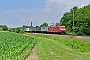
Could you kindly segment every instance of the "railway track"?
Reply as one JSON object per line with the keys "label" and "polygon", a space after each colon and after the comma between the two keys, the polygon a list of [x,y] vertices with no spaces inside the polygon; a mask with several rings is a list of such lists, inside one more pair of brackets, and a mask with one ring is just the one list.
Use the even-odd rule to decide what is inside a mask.
{"label": "railway track", "polygon": [[39,33],[31,33],[34,34],[38,34],[43,35],[47,35],[51,36],[49,35],[56,36],[61,36],[66,37],[77,38],[83,38],[90,39],[90,36],[81,36],[71,35],[67,35],[63,34],[65,35],[55,34],[51,34]]}

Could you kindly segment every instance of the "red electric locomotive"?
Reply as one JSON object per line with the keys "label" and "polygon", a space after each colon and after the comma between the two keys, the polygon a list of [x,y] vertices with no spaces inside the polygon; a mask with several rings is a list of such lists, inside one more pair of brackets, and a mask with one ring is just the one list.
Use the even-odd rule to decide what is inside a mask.
{"label": "red electric locomotive", "polygon": [[66,31],[65,26],[49,26],[48,28],[48,32],[60,33],[65,33]]}

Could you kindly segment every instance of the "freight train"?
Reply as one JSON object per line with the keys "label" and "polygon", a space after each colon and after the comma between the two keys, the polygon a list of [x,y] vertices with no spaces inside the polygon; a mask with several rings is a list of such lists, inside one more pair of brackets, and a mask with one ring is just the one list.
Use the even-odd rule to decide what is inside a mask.
{"label": "freight train", "polygon": [[45,27],[33,28],[24,28],[23,30],[26,32],[39,33],[51,33],[56,34],[54,33],[59,34],[65,34],[66,31],[65,26],[43,26]]}

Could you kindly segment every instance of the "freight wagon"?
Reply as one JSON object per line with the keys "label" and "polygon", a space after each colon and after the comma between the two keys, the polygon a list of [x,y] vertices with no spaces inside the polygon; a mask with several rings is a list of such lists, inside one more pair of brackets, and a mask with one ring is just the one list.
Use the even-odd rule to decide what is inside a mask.
{"label": "freight wagon", "polygon": [[30,32],[43,33],[57,33],[61,34],[59,33],[64,34],[66,31],[65,26],[43,26],[45,27],[35,28],[25,28],[24,31],[26,32]]}

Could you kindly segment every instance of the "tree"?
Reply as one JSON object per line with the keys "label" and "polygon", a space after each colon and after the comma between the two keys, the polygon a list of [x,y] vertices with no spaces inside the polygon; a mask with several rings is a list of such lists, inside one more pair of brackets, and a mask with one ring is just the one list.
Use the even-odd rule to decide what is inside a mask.
{"label": "tree", "polygon": [[19,33],[24,33],[24,31],[20,28],[22,27],[19,27],[15,28],[14,32]]}
{"label": "tree", "polygon": [[61,25],[65,25],[66,29],[66,31],[71,32],[72,32],[73,22],[73,12],[74,14],[74,31],[76,34],[85,35],[90,35],[90,4],[81,8],[79,8],[76,6],[72,7],[74,8],[69,10],[71,11],[69,12],[64,13],[63,17],[60,19],[60,23]]}
{"label": "tree", "polygon": [[23,25],[22,28],[33,28],[33,26],[31,26]]}
{"label": "tree", "polygon": [[60,26],[60,22],[58,22],[54,25],[56,26]]}
{"label": "tree", "polygon": [[44,21],[44,23],[39,26],[41,27],[48,26],[48,23],[45,23]]}
{"label": "tree", "polygon": [[0,28],[4,29],[2,30],[4,31],[8,30],[8,27],[5,25],[0,25]]}
{"label": "tree", "polygon": [[20,27],[17,27],[15,30],[16,33],[19,33],[21,29]]}
{"label": "tree", "polygon": [[35,26],[35,28],[39,28],[39,26]]}

